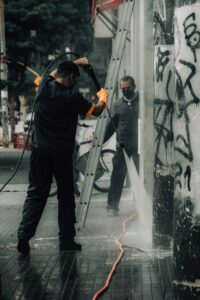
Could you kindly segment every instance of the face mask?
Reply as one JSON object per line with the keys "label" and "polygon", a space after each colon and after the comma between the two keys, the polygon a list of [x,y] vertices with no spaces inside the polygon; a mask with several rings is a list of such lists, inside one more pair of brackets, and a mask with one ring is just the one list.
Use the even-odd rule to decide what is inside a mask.
{"label": "face mask", "polygon": [[132,99],[134,95],[134,91],[131,89],[123,89],[122,92],[124,96],[128,99]]}

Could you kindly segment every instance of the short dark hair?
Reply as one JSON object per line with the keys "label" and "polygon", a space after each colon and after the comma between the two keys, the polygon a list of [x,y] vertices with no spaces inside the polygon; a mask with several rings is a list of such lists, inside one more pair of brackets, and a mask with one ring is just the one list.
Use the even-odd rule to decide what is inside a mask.
{"label": "short dark hair", "polygon": [[58,66],[57,71],[57,77],[65,77],[72,74],[76,77],[79,77],[80,75],[80,73],[77,65],[74,63],[70,61],[67,61],[63,62]]}
{"label": "short dark hair", "polygon": [[135,80],[134,81],[133,77],[129,76],[125,76],[121,78],[120,82],[123,82],[121,81],[125,82],[130,81],[133,87],[136,87]]}

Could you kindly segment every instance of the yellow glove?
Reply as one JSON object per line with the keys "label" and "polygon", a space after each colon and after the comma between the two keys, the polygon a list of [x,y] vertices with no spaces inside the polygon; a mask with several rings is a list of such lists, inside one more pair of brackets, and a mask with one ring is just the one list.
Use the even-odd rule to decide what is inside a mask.
{"label": "yellow glove", "polygon": [[99,99],[99,101],[101,101],[105,103],[105,107],[107,107],[108,99],[108,95],[109,97],[107,90],[103,88],[101,88],[99,92],[96,93],[96,94]]}
{"label": "yellow glove", "polygon": [[35,91],[37,94],[39,86],[42,79],[42,77],[38,75],[35,79],[34,81],[35,87]]}
{"label": "yellow glove", "polygon": [[34,82],[34,84],[38,87],[42,79],[42,77],[38,75],[35,79]]}

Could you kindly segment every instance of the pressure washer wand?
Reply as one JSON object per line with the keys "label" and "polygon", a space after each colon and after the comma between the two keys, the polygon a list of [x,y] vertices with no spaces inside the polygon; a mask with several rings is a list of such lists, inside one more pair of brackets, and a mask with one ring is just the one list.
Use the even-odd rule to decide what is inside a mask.
{"label": "pressure washer wand", "polygon": [[[82,67],[87,74],[91,77],[94,83],[97,90],[98,92],[101,88],[101,87],[98,81],[95,73],[91,65],[87,64],[89,65],[86,65],[82,66]],[[107,109],[108,115],[111,121],[114,128],[115,132],[117,132],[117,129],[113,121],[110,110],[109,110],[107,106]],[[122,143],[121,145],[123,146]]]}
{"label": "pressure washer wand", "polygon": [[101,88],[101,87],[98,81],[95,73],[91,65],[89,64],[87,65],[82,66],[83,70],[90,76],[93,81],[95,86],[98,92]]}

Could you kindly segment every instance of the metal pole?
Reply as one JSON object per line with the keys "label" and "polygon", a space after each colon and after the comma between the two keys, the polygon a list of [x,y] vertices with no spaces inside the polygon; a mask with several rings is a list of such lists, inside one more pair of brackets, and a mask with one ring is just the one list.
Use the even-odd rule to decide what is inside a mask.
{"label": "metal pole", "polygon": [[5,55],[6,55],[5,40],[5,36],[4,15],[4,5],[3,0],[0,0],[0,75],[1,83],[2,83],[4,87],[2,87],[0,95],[1,95],[1,122],[3,130],[3,146],[5,147],[9,147],[9,140],[8,119],[8,108],[7,104],[8,100],[8,95],[7,86],[4,86],[4,83],[7,83],[7,65],[4,59]]}

